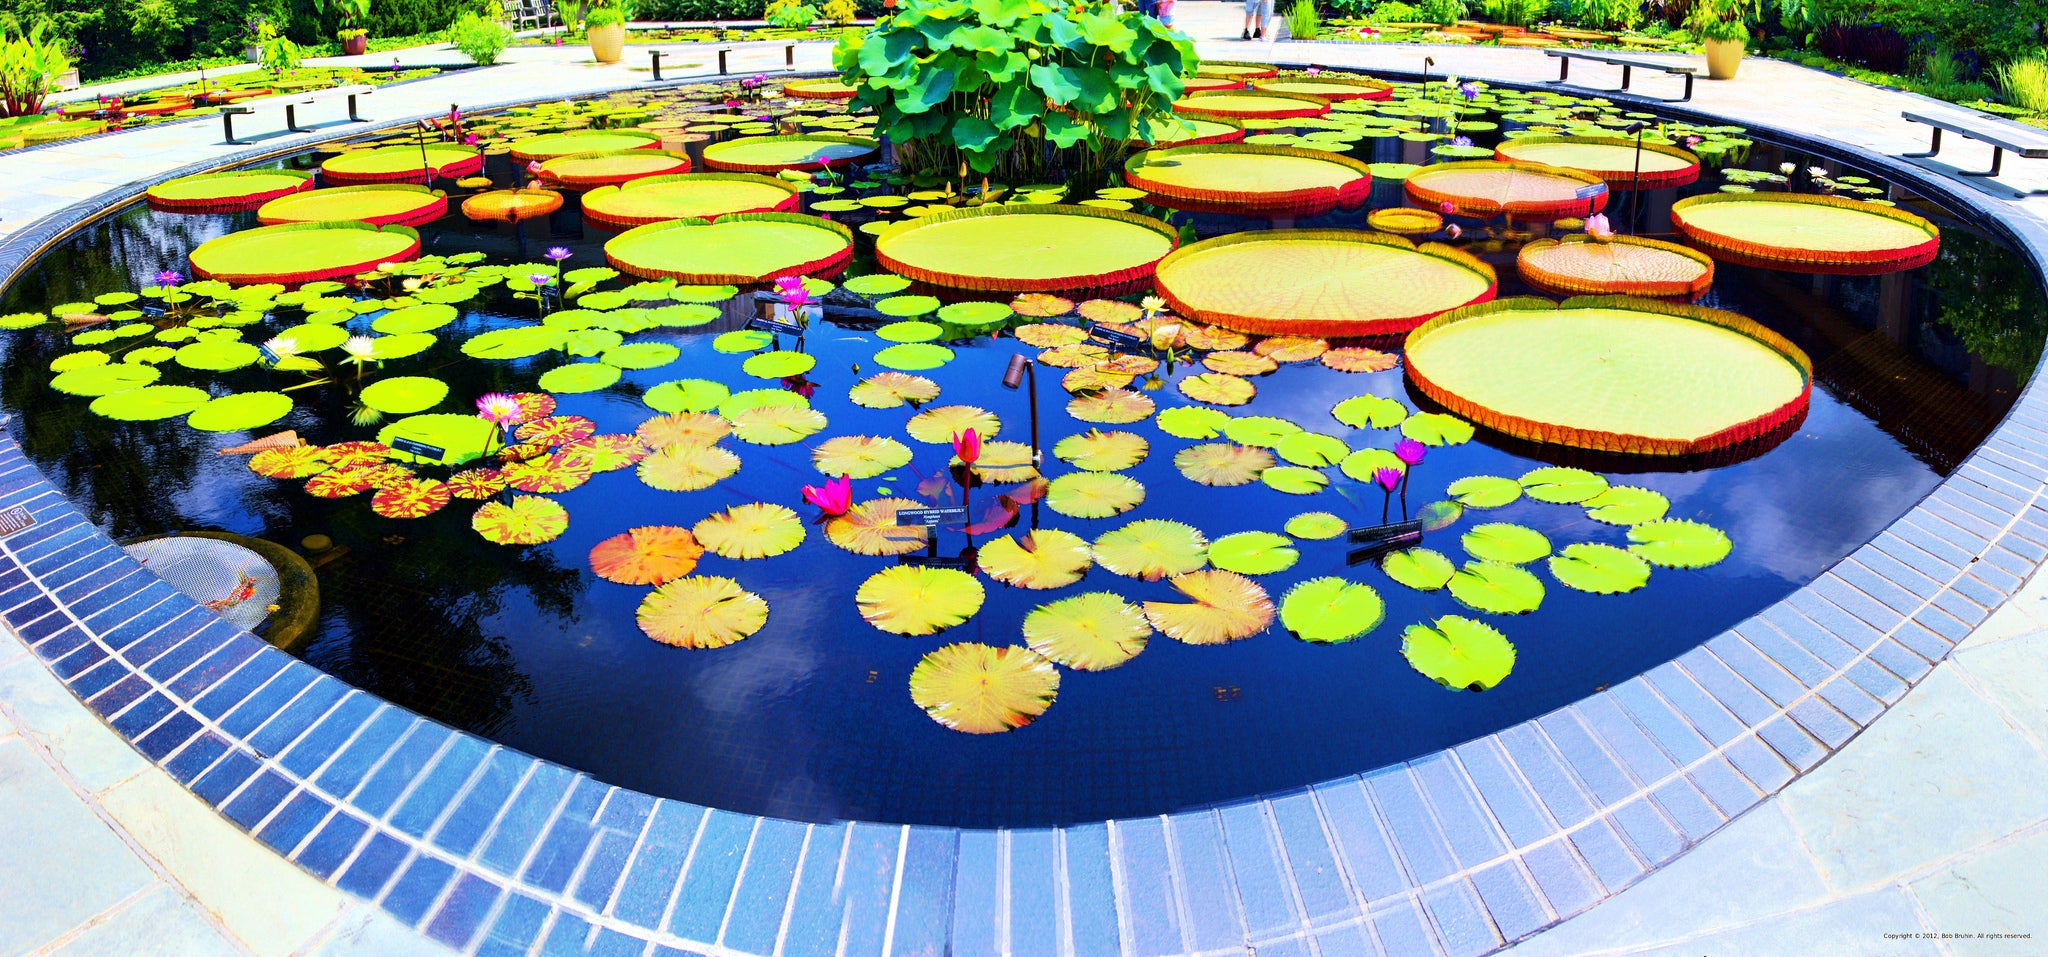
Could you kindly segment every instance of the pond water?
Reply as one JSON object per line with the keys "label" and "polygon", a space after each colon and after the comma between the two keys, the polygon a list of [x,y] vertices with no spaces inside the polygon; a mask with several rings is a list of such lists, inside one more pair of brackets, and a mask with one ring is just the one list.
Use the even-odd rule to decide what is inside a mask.
{"label": "pond water", "polygon": [[[1143,652],[1113,671],[1062,671],[1056,702],[1034,723],[1007,734],[965,735],[936,723],[911,701],[906,681],[922,656],[948,641],[1019,645],[1019,620],[1040,603],[1102,589],[1135,601],[1176,599],[1171,586],[1092,570],[1078,585],[1028,592],[983,579],[987,601],[973,619],[930,638],[885,634],[860,619],[853,590],[893,560],[858,556],[831,545],[814,525],[794,552],[764,561],[704,557],[697,573],[733,577],[770,607],[761,631],[724,649],[686,650],[650,641],[634,620],[648,587],[613,584],[592,574],[587,556],[597,542],[639,525],[689,525],[730,505],[771,501],[809,513],[797,490],[822,481],[809,447],[830,435],[892,436],[913,448],[912,464],[855,484],[855,499],[915,494],[920,478],[942,474],[952,449],[907,438],[908,408],[873,410],[849,402],[847,388],[879,369],[873,324],[829,322],[808,332],[813,405],[831,424],[809,441],[776,447],[724,442],[744,460],[738,474],[698,493],[657,491],[625,468],[553,496],[570,514],[567,532],[547,544],[506,548],[479,538],[466,501],[413,521],[376,516],[366,495],[327,500],[249,471],[246,457],[215,453],[252,435],[199,433],[178,421],[115,423],[49,388],[49,361],[73,348],[54,327],[1,335],[0,400],[28,453],[90,517],[118,538],[182,529],[221,529],[295,546],[311,534],[331,537],[335,547],[315,555],[324,609],[304,659],[362,688],[453,725],[624,786],[740,811],[818,820],[848,818],[925,824],[1026,826],[1155,813],[1307,784],[1416,756],[1534,717],[1658,665],[1768,605],[1867,541],[1932,488],[1995,423],[2040,355],[2040,289],[2019,259],[1969,224],[1893,190],[1945,229],[1941,258],[1922,269],[1883,277],[1808,277],[1726,266],[1703,304],[1741,312],[1783,333],[1813,357],[1817,387],[1805,422],[1771,449],[1727,465],[1578,457],[1490,436],[1430,451],[1406,489],[1409,506],[1441,499],[1453,480],[1574,463],[1669,497],[1671,515],[1723,529],[1735,545],[1726,560],[1702,570],[1656,569],[1645,589],[1609,597],[1548,584],[1540,610],[1521,616],[1478,615],[1442,592],[1414,592],[1370,565],[1348,566],[1344,540],[1298,541],[1299,562],[1257,579],[1277,602],[1297,582],[1335,574],[1372,587],[1387,603],[1383,622],[1358,639],[1328,646],[1296,640],[1280,627],[1226,645],[1192,646],[1155,634]],[[1144,436],[1150,454],[1124,473],[1145,486],[1144,504],[1112,519],[1077,519],[1026,506],[1016,528],[976,537],[975,545],[1037,525],[1095,538],[1138,518],[1175,518],[1216,536],[1274,530],[1302,511],[1331,511],[1354,525],[1379,522],[1384,496],[1330,467],[1332,487],[1314,495],[1196,485],[1174,468],[1173,453],[1197,442],[1166,435],[1150,420],[1108,428]],[[32,267],[0,300],[0,315],[146,286],[203,240],[255,225],[254,215],[169,215],[134,206],[91,225]],[[435,410],[465,412],[480,393],[529,391],[560,354],[508,362],[468,359],[457,347],[470,334],[532,322],[536,305],[495,288],[468,302],[434,347],[388,370],[446,380],[451,398]],[[1257,378],[1258,398],[1230,414],[1278,416],[1360,447],[1392,445],[1394,431],[1346,428],[1330,415],[1338,401],[1369,392],[1427,409],[1396,371],[1347,375],[1306,361]],[[661,382],[697,376],[757,388],[710,340],[745,321],[735,304],[714,324],[629,336],[679,346],[681,358],[593,393],[560,395],[557,413],[589,417],[603,433],[628,433],[654,414],[640,396]],[[1449,691],[1420,674],[1400,654],[1402,628],[1453,613],[1489,620],[1517,647],[1513,673],[1485,693]],[[548,244],[569,248],[568,269],[602,263],[605,232],[582,226],[572,207],[528,228],[524,255],[511,234],[452,216],[421,230],[427,254],[483,251],[492,263],[526,262]],[[1011,355],[1037,351],[1009,336],[955,341],[956,359],[931,372],[945,404],[978,405],[1002,418],[1001,440],[1024,441],[1029,395],[999,385]],[[1517,522],[1552,541],[1627,544],[1626,529],[1589,520],[1583,507],[1523,500],[1467,517],[1426,544],[1459,558],[1458,534],[1478,522]],[[351,422],[353,383],[295,389],[296,411],[256,435],[290,427],[315,444],[372,437],[378,425]],[[1072,471],[1049,451],[1059,439],[1099,426],[1069,416],[1057,369],[1043,368],[1039,399],[1046,474]],[[278,388],[278,374],[259,367],[205,376],[165,363],[165,381],[236,391]],[[1421,161],[1425,144],[1378,138],[1350,146],[1369,161]],[[1180,363],[1144,392],[1162,410],[1194,404],[1175,385],[1203,368]],[[1180,214],[1201,236],[1276,225],[1268,219]],[[1656,234],[1674,197],[1713,189],[1713,170],[1698,187],[1649,194],[1641,229]],[[1509,247],[1467,244],[1502,269],[1501,295],[1520,294]],[[1746,165],[1762,170],[1811,161],[1759,142]],[[243,337],[254,343],[304,317],[282,308]],[[1365,209],[1292,223],[1364,228]],[[861,236],[851,274],[873,272],[871,242]],[[959,531],[941,531],[938,550],[951,556],[970,544]],[[1372,206],[1399,201],[1383,184]]]}

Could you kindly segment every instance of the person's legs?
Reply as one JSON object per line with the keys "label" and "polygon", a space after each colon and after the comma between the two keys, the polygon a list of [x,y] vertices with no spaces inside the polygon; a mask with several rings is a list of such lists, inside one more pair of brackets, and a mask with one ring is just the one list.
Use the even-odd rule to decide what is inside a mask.
{"label": "person's legs", "polygon": [[1244,5],[1245,16],[1242,39],[1248,40],[1252,38],[1252,32],[1257,12],[1260,8],[1262,0],[1245,0]]}

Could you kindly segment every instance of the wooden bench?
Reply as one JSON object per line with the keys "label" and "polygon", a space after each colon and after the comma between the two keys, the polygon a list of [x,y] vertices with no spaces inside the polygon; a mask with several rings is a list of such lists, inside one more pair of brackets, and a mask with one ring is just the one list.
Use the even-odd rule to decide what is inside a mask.
{"label": "wooden bench", "polygon": [[1661,98],[1663,102],[1675,103],[1689,101],[1693,92],[1694,81],[1699,71],[1697,67],[1673,65],[1579,50],[1545,49],[1545,54],[1560,61],[1559,77],[1546,83],[1563,84],[1567,82],[1571,60],[1586,60],[1622,67],[1621,84],[1614,92],[1629,91],[1632,79],[1632,71],[1637,68],[1649,69],[1684,78],[1683,94],[1675,98]]}
{"label": "wooden bench", "polygon": [[[718,75],[729,75],[728,60],[728,54],[734,51],[728,46],[717,51]],[[795,67],[794,60],[796,44],[787,42],[784,46],[785,54],[785,69],[794,71]]]}
{"label": "wooden bench", "polygon": [[[2048,131],[2035,129],[1986,115],[1982,117],[1939,117],[1912,111],[1902,111],[1902,117],[1908,121],[1929,125],[1932,129],[1930,148],[1926,152],[1900,154],[1903,159],[1925,159],[1935,157],[1941,150],[1944,130],[1989,145],[1993,148],[1990,168],[1979,171],[1954,170],[1957,176],[1991,178],[2001,175],[2003,154],[2009,150],[2027,159],[2048,158]],[[2048,190],[2032,190],[2025,195],[2048,195]]]}
{"label": "wooden bench", "polygon": [[[295,94],[282,98],[285,118],[285,132],[294,133],[310,132],[297,124],[296,111],[298,107],[314,105],[336,98],[345,98],[350,122],[369,122],[359,116],[358,97],[373,93],[375,88],[368,85],[355,85]],[[253,114],[257,107],[250,105],[228,105],[218,109],[223,121],[224,143],[228,145],[245,145],[246,141],[236,139],[232,126],[234,117]]]}

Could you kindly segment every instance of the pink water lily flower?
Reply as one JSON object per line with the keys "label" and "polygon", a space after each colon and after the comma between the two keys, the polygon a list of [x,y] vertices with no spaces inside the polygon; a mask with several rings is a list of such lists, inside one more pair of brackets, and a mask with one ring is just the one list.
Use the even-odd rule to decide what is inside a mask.
{"label": "pink water lily flower", "polygon": [[518,425],[523,418],[523,411],[517,400],[507,393],[485,393],[475,401],[479,417],[501,426]]}
{"label": "pink water lily flower", "polygon": [[1456,206],[1452,201],[1446,200],[1439,203],[1439,210],[1444,215],[1453,215],[1456,211]]}
{"label": "pink water lily flower", "polygon": [[794,276],[784,276],[774,280],[777,298],[792,309],[810,303],[810,296],[802,277]]}
{"label": "pink water lily flower", "polygon": [[1585,220],[1585,232],[1596,241],[1605,242],[1611,240],[1614,236],[1614,232],[1607,217],[1603,214],[1597,214]]}
{"label": "pink water lily flower", "polygon": [[1397,458],[1407,465],[1413,466],[1421,463],[1427,454],[1427,447],[1422,443],[1413,439],[1405,438],[1395,444],[1393,451]]}
{"label": "pink water lily flower", "polygon": [[1375,470],[1374,477],[1375,481],[1386,491],[1391,492],[1400,485],[1404,473],[1399,469],[1387,467]]}
{"label": "pink water lily flower", "polygon": [[978,459],[981,449],[982,441],[978,431],[971,429],[951,435],[955,456],[965,465],[972,466]]}
{"label": "pink water lily flower", "polygon": [[542,171],[542,163],[536,159],[527,163],[526,170],[529,175],[537,177],[541,175]]}
{"label": "pink water lily flower", "polygon": [[822,487],[806,485],[802,487],[801,494],[804,500],[820,509],[822,513],[829,517],[836,517],[846,514],[850,509],[852,502],[850,476],[843,476],[827,480]]}

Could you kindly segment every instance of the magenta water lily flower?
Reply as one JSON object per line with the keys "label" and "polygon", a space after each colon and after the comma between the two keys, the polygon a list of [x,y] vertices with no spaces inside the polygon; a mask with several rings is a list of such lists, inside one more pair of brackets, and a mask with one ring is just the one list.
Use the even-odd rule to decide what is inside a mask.
{"label": "magenta water lily flower", "polygon": [[1404,472],[1399,469],[1388,467],[1376,470],[1374,474],[1375,481],[1387,492],[1391,492],[1400,485]]}
{"label": "magenta water lily flower", "polygon": [[793,309],[806,305],[811,301],[809,291],[805,286],[802,277],[794,276],[787,276],[774,279],[775,293],[784,304]]}
{"label": "magenta water lily flower", "polygon": [[523,418],[523,410],[515,398],[507,393],[485,393],[475,401],[479,417],[500,426],[518,425]]}
{"label": "magenta water lily flower", "polygon": [[982,444],[981,437],[976,429],[952,434],[952,442],[955,455],[962,464],[971,466],[978,460]]}
{"label": "magenta water lily flower", "polygon": [[804,500],[820,509],[823,514],[829,517],[837,517],[845,514],[850,510],[852,499],[850,476],[843,476],[827,480],[822,487],[806,485],[802,487],[801,494]]}
{"label": "magenta water lily flower", "polygon": [[558,262],[571,258],[572,254],[569,248],[558,246],[548,248],[545,254],[546,259]]}
{"label": "magenta water lily flower", "polygon": [[1456,211],[1456,206],[1452,201],[1446,200],[1439,203],[1439,211],[1444,215],[1453,215]]}
{"label": "magenta water lily flower", "polygon": [[537,177],[541,175],[542,171],[542,163],[537,160],[532,160],[526,165],[526,170],[529,175]]}
{"label": "magenta water lily flower", "polygon": [[1424,459],[1427,453],[1427,447],[1422,443],[1413,439],[1405,438],[1395,444],[1393,452],[1405,465],[1412,466],[1420,464]]}

